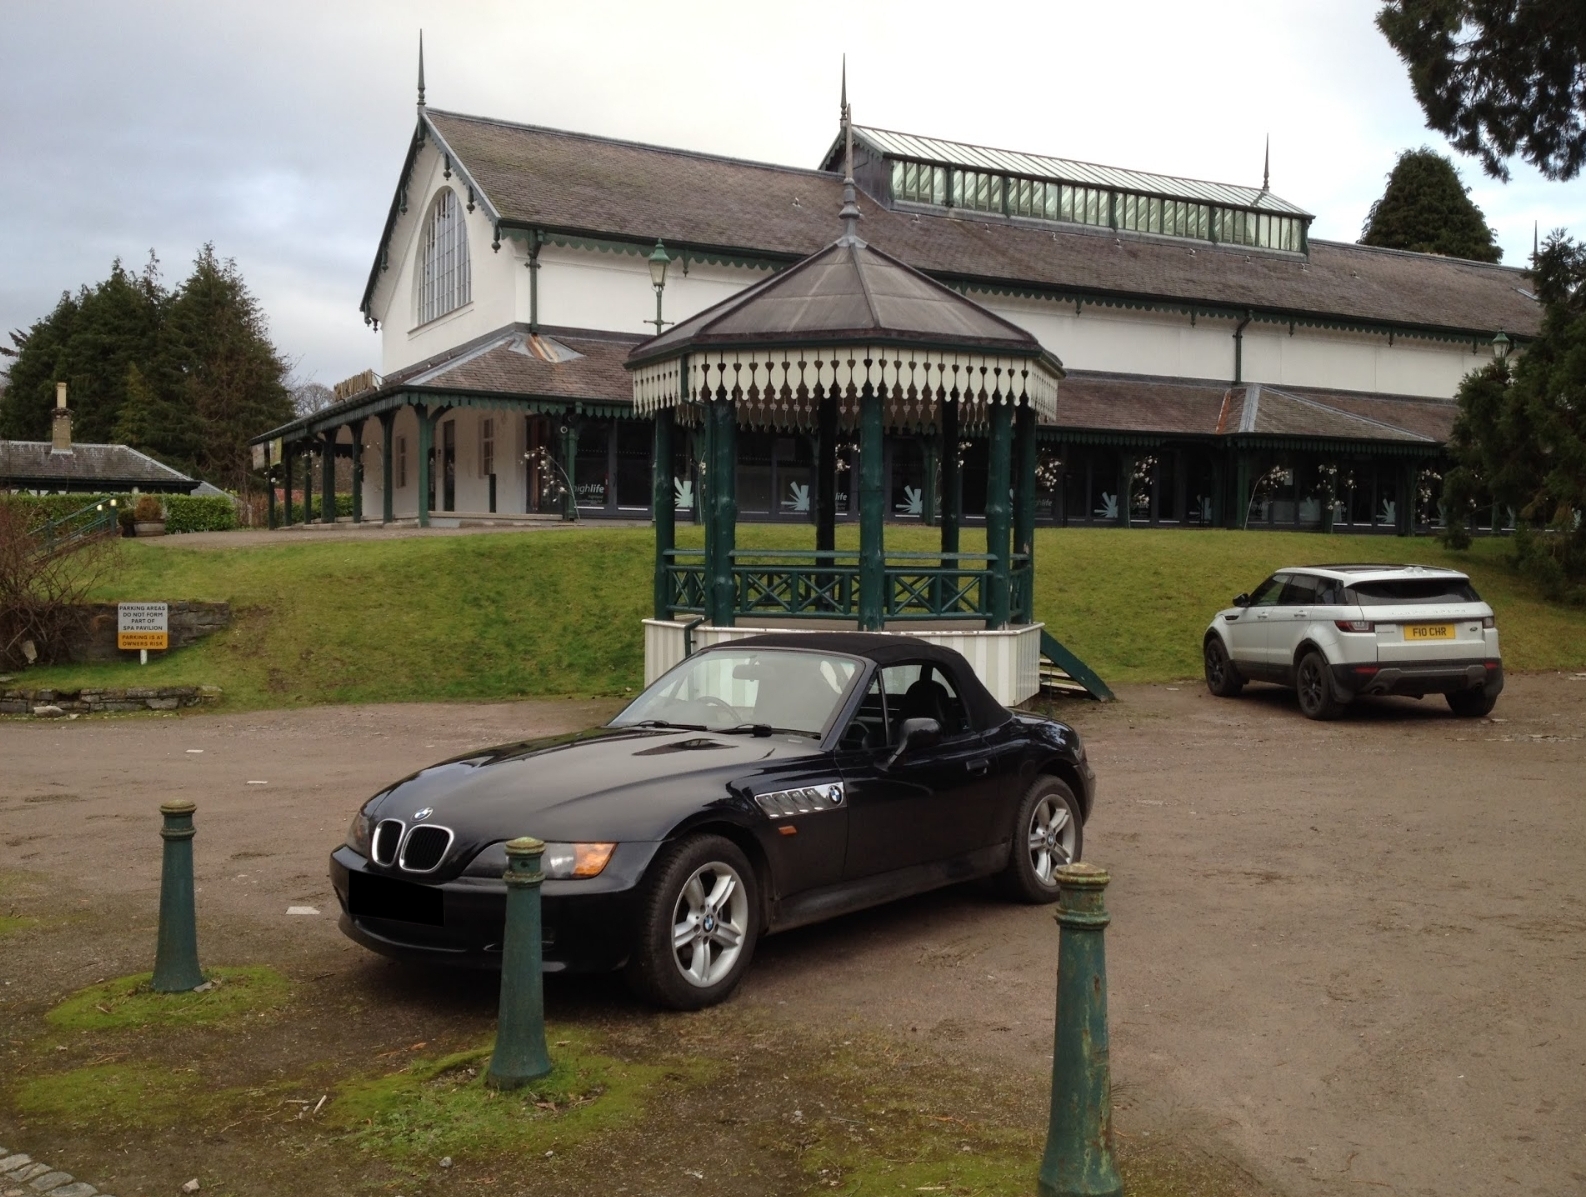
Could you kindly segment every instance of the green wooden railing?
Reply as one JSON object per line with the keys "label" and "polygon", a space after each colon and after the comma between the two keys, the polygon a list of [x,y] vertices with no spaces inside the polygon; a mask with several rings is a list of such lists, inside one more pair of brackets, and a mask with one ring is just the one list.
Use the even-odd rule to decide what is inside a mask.
{"label": "green wooden railing", "polygon": [[[809,550],[738,550],[731,553],[735,616],[853,620],[859,617],[860,559],[856,550]],[[994,555],[969,553],[888,553],[883,568],[882,614],[887,621],[963,620],[984,622],[989,618]],[[702,549],[675,549],[665,552],[669,611],[674,615],[703,614],[707,611],[706,555]],[[1015,623],[1031,622],[1032,572],[1027,555],[1013,555],[1010,572],[1011,616]]]}
{"label": "green wooden railing", "polygon": [[83,540],[101,535],[114,534],[118,529],[118,507],[115,499],[97,501],[30,530],[30,535],[35,539],[39,553],[51,554]]}

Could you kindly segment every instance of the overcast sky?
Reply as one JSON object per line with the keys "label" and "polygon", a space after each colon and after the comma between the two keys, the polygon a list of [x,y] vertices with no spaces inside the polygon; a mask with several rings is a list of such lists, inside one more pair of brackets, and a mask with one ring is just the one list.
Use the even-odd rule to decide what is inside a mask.
{"label": "overcast sky", "polygon": [[[1272,190],[1316,214],[1311,236],[1353,241],[1399,150],[1424,143],[1448,150],[1425,126],[1400,63],[1372,24],[1376,0],[1082,3],[748,2],[413,3],[402,0],[273,0],[269,3],[5,0],[0,31],[0,330],[29,326],[66,290],[102,278],[116,256],[136,267],[155,249],[169,283],[179,281],[204,241],[238,262],[299,378],[330,383],[378,363],[378,343],[356,310],[414,122],[417,31],[424,29],[430,106],[793,165],[814,166],[836,132],[839,56],[846,50],[856,122],[1151,171],[1260,185],[1263,139],[1272,136]],[[1498,232],[1506,263],[1525,263],[1534,225],[1579,227],[1584,183],[1551,184],[1521,164],[1505,186],[1458,159],[1474,198]]]}

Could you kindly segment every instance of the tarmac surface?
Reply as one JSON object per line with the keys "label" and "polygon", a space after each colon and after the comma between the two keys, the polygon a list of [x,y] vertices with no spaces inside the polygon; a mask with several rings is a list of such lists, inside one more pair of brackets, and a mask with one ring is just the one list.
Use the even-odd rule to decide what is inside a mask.
{"label": "tarmac surface", "polygon": [[[1288,695],[1255,687],[1239,700],[1213,700],[1199,684],[1124,688],[1118,705],[1065,704],[1059,711],[1082,729],[1101,781],[1097,809],[1086,831],[1086,858],[1110,869],[1108,950],[1114,1090],[1120,1134],[1192,1137],[1280,1194],[1553,1194],[1586,1190],[1586,818],[1586,675],[1513,676],[1491,720],[1457,720],[1438,699],[1379,701],[1328,725],[1304,721]],[[95,920],[149,922],[158,885],[157,802],[182,796],[198,803],[198,895],[206,936],[225,926],[230,948],[304,967],[345,966],[354,950],[338,935],[324,862],[360,801],[395,776],[469,747],[600,722],[610,703],[518,703],[319,708],[263,713],[0,722],[0,835],[6,868],[48,878]],[[923,1043],[966,1068],[1025,1072],[1039,1085],[1049,1069],[1057,933],[1048,909],[1008,906],[969,886],[766,939],[737,1001],[792,1026],[855,1023]],[[147,967],[141,930],[135,950],[103,935],[28,937],[0,954],[0,1006],[32,1005],[105,976]],[[314,905],[320,917],[287,916],[292,905]],[[599,1000],[626,1001],[614,986]]]}

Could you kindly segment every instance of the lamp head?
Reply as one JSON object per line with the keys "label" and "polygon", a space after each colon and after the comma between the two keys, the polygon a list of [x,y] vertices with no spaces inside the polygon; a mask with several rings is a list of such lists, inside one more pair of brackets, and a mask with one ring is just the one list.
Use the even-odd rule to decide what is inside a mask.
{"label": "lamp head", "polygon": [[1513,344],[1505,333],[1500,330],[1493,339],[1492,343],[1494,359],[1498,361],[1505,360]]}
{"label": "lamp head", "polygon": [[665,249],[662,241],[658,239],[654,248],[648,259],[649,269],[653,286],[658,292],[664,288],[667,268],[672,258]]}

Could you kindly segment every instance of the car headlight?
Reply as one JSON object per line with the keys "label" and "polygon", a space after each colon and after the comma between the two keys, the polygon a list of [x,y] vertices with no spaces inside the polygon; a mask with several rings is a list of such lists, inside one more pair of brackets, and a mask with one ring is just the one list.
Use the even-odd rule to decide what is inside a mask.
{"label": "car headlight", "polygon": [[[584,879],[598,876],[609,862],[617,844],[608,842],[567,843],[546,843],[541,862],[542,871],[547,879]],[[500,878],[506,870],[507,858],[504,843],[495,843],[480,851],[465,870],[465,875]]]}
{"label": "car headlight", "polygon": [[370,856],[372,831],[375,821],[372,816],[361,809],[353,816],[346,838],[346,845],[366,858]]}

